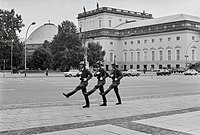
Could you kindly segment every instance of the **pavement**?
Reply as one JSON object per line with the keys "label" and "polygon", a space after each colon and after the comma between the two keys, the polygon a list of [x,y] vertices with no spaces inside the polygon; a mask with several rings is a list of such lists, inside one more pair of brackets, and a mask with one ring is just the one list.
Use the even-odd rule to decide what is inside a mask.
{"label": "pavement", "polygon": [[68,103],[67,98],[65,103],[56,103],[37,104],[15,105],[0,106],[0,135],[25,135],[29,134],[46,135],[145,135],[149,134],[156,135],[200,135],[200,92],[194,93],[187,92],[189,93],[162,95],[152,95],[137,97],[122,97],[122,105],[115,105],[116,98],[108,99],[108,106],[99,106],[101,103],[101,98],[93,100],[92,99],[90,108],[81,108],[85,101],[80,101],[73,103]]}

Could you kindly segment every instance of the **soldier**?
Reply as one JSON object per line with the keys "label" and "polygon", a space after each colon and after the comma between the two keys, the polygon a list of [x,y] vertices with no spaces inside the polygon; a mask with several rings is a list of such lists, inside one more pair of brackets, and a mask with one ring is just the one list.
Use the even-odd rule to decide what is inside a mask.
{"label": "soldier", "polygon": [[115,104],[117,105],[122,104],[120,95],[119,94],[118,86],[120,83],[120,81],[123,77],[122,73],[119,69],[118,70],[116,66],[118,65],[114,62],[114,64],[112,64],[112,68],[113,68],[110,75],[110,78],[112,78],[112,83],[109,87],[104,93],[100,93],[100,95],[104,96],[108,93],[113,89],[114,89],[116,96],[118,100],[119,101]]}
{"label": "soldier", "polygon": [[91,73],[88,69],[86,69],[84,61],[83,61],[79,63],[80,67],[80,71],[79,73],[81,82],[80,83],[75,89],[67,94],[63,93],[63,95],[67,98],[68,98],[75,93],[81,89],[84,96],[86,103],[85,107],[84,105],[83,108],[88,108],[90,105],[89,99],[87,95],[84,95],[84,93],[88,92],[87,91],[86,88],[88,84],[88,80],[89,80],[91,79],[93,75]]}
{"label": "soldier", "polygon": [[[104,91],[104,87],[103,87],[106,82],[106,79],[109,75],[102,66],[103,66],[103,63],[100,61],[99,61],[95,64],[97,64],[97,70],[94,75],[96,77],[97,77],[98,80],[97,83],[94,88],[86,93],[84,94],[88,96],[90,95],[98,89],[99,89],[102,94]],[[99,105],[102,106],[107,106],[107,100],[105,96],[106,95],[102,95],[103,104]]]}

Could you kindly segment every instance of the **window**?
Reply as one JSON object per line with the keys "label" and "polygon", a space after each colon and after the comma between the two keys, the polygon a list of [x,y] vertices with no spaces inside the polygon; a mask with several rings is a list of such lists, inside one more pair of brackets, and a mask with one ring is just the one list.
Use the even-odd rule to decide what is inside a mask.
{"label": "window", "polygon": [[171,50],[166,51],[168,52],[168,59],[170,62],[171,58]]}
{"label": "window", "polygon": [[155,51],[152,51],[152,61],[155,61]]}
{"label": "window", "polygon": [[144,40],[144,43],[147,43],[147,40]]}
{"label": "window", "polygon": [[110,60],[112,63],[113,59],[113,53],[110,53]]}
{"label": "window", "polygon": [[130,69],[133,69],[133,65],[130,65]]}
{"label": "window", "polygon": [[102,26],[101,21],[100,19],[99,21],[99,27],[101,27]]}
{"label": "window", "polygon": [[140,44],[140,40],[139,41],[138,39],[137,44]]}
{"label": "window", "polygon": [[180,50],[176,50],[176,59],[179,60],[180,60]]}
{"label": "window", "polygon": [[140,52],[137,52],[137,61],[140,61]]}
{"label": "window", "polygon": [[131,52],[131,61],[133,61],[133,52]]}
{"label": "window", "polygon": [[110,42],[110,45],[113,45],[113,42]]}
{"label": "window", "polygon": [[131,41],[131,44],[133,44],[133,41]]}
{"label": "window", "polygon": [[159,65],[159,69],[162,69],[163,68],[162,65]]}
{"label": "window", "polygon": [[127,45],[127,42],[124,42],[124,45]]}
{"label": "window", "polygon": [[140,65],[137,65],[137,69],[140,69]]}
{"label": "window", "polygon": [[127,53],[124,53],[124,61],[127,61]]}
{"label": "window", "polygon": [[163,51],[159,51],[160,61],[164,60],[163,59]]}
{"label": "window", "polygon": [[152,39],[152,43],[156,42],[154,41],[156,40]]}
{"label": "window", "polygon": [[168,41],[171,41],[171,37],[168,37]]}
{"label": "window", "polygon": [[147,61],[147,51],[145,51],[144,54],[144,61]]}
{"label": "window", "polygon": [[119,19],[120,23],[122,20],[123,19]]}
{"label": "window", "polygon": [[180,40],[180,37],[176,37],[176,40]]}
{"label": "window", "polygon": [[195,40],[195,38],[196,37],[192,36],[192,40]]}
{"label": "window", "polygon": [[195,58],[195,50],[192,50],[192,59],[194,62]]}
{"label": "window", "polygon": [[111,27],[111,23],[112,23],[110,19],[109,21],[109,27]]}
{"label": "window", "polygon": [[163,40],[163,38],[159,38],[159,41],[162,42]]}

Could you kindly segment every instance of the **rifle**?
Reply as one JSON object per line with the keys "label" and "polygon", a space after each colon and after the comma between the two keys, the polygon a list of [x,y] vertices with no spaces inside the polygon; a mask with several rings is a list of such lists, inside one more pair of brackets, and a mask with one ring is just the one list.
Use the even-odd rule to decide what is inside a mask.
{"label": "rifle", "polygon": [[116,55],[114,55],[114,80],[116,77]]}

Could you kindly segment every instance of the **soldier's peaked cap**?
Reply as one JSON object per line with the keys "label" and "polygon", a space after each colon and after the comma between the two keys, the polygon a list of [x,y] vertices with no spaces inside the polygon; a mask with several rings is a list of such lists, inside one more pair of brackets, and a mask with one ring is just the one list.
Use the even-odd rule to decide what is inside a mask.
{"label": "soldier's peaked cap", "polygon": [[86,62],[82,61],[78,64],[81,65],[85,65],[85,63]]}

